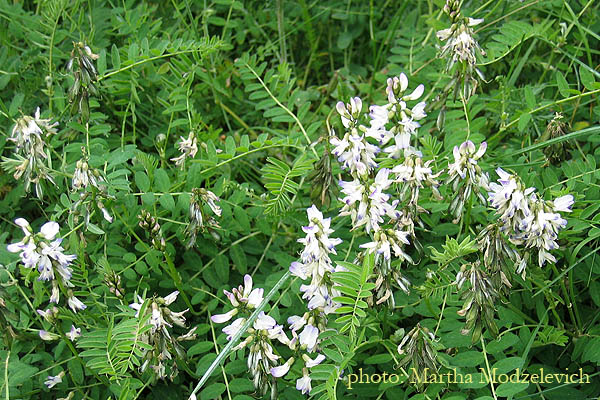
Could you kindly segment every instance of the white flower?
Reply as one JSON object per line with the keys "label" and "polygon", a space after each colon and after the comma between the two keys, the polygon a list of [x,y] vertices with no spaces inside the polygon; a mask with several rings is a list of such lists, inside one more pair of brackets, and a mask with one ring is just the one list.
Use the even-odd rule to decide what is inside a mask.
{"label": "white flower", "polygon": [[227,339],[229,342],[232,338],[234,336],[239,332],[246,320],[245,318],[237,318],[236,320],[229,325],[222,329],[222,331],[227,335]]}
{"label": "white flower", "polygon": [[340,215],[350,215],[352,219],[353,230],[363,225],[368,233],[379,230],[379,225],[384,223],[383,216],[387,216],[391,218],[396,218],[400,216],[399,212],[395,210],[397,202],[388,203],[390,196],[383,191],[388,189],[392,182],[389,178],[390,169],[381,168],[373,181],[365,185],[357,180],[350,182],[339,181],[342,191],[347,196],[341,199],[345,204],[340,211]]}
{"label": "white flower", "polygon": [[178,157],[173,158],[170,160],[175,162],[176,166],[182,166],[186,158],[194,158],[198,150],[197,143],[197,139],[194,132],[190,132],[187,139],[181,136],[181,140],[178,145],[179,151],[183,153]]}
{"label": "white flower", "polygon": [[375,160],[375,156],[379,151],[378,147],[366,141],[366,136],[355,128],[350,131],[346,132],[344,136],[341,140],[336,136],[334,130],[331,131],[330,142],[334,147],[331,153],[336,156],[343,169],[347,169],[352,175],[361,176],[369,174],[373,169],[377,168],[377,164]]}
{"label": "white flower", "polygon": [[55,334],[44,330],[40,330],[39,333],[40,338],[45,341],[50,341],[55,340],[59,338],[59,336]]}
{"label": "white flower", "polygon": [[326,357],[322,354],[317,355],[317,357],[313,360],[306,354],[305,353],[302,357],[305,362],[305,366],[308,368],[311,368],[317,365],[318,365],[324,361]]}
{"label": "white flower", "polygon": [[292,363],[293,365],[294,359],[292,356],[286,363],[282,365],[277,367],[271,368],[270,372],[273,377],[283,377],[289,370]]}
{"label": "white flower", "polygon": [[319,329],[309,324],[305,326],[303,330],[299,336],[299,341],[301,345],[306,348],[308,352],[313,352],[316,346],[319,333]]}
{"label": "white flower", "polygon": [[343,124],[345,128],[351,129],[357,124],[357,120],[359,116],[362,109],[362,102],[359,97],[355,97],[350,99],[350,103],[346,105],[341,101],[336,104],[336,109],[340,115]]}
{"label": "white flower", "polygon": [[71,341],[75,341],[80,335],[81,337],[81,328],[77,328],[73,325],[72,325],[70,330],[66,335]]}
{"label": "white flower", "polygon": [[174,291],[164,298],[165,305],[167,305],[167,306],[173,303],[177,299],[179,292],[180,291]]}
{"label": "white flower", "polygon": [[277,325],[275,320],[274,318],[270,316],[265,314],[264,311],[261,311],[254,322],[253,327],[257,330],[268,330],[272,329]]}
{"label": "white flower", "polygon": [[383,255],[385,260],[391,260],[391,251],[393,248],[395,256],[405,260],[413,261],[402,249],[402,244],[410,244],[408,239],[409,233],[400,230],[386,229],[388,230],[375,232],[374,241],[360,245],[360,247],[368,249],[369,253],[377,252],[379,255]]}
{"label": "white flower", "polygon": [[308,371],[304,372],[302,378],[297,379],[296,384],[296,389],[300,391],[301,391],[302,394],[309,394],[312,389],[311,383],[311,379],[307,372]]}
{"label": "white flower", "polygon": [[565,195],[554,200],[553,204],[554,206],[554,211],[571,212],[571,208],[574,203],[574,200],[572,195]]}
{"label": "white flower", "polygon": [[68,303],[69,307],[74,311],[72,312],[76,312],[80,310],[83,310],[88,307],[76,297],[72,295],[68,298]]}
{"label": "white flower", "polygon": [[307,322],[305,316],[302,317],[294,315],[295,316],[290,316],[287,321],[290,326],[290,329],[295,332],[296,331],[302,328]]}
{"label": "white flower", "polygon": [[239,312],[238,311],[237,309],[233,309],[228,312],[223,314],[218,314],[211,316],[211,320],[215,323],[223,323],[228,321]]}
{"label": "white flower", "polygon": [[44,384],[50,389],[62,382],[62,378],[64,377],[65,373],[66,372],[62,371],[56,376],[48,376]]}

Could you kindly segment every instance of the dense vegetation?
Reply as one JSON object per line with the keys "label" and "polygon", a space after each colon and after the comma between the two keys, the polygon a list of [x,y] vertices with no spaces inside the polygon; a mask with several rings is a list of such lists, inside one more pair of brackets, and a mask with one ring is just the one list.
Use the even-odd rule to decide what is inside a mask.
{"label": "dense vegetation", "polygon": [[[0,207],[2,211],[0,241],[0,397],[7,399],[249,399],[253,398],[388,399],[586,399],[600,396],[600,212],[600,102],[600,4],[593,1],[305,1],[89,1],[0,1]],[[530,378],[556,373],[554,380]]]}

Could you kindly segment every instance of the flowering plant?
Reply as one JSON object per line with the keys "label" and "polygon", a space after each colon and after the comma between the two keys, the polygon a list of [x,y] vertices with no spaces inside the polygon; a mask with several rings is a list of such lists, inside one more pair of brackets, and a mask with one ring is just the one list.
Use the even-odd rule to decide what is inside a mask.
{"label": "flowering plant", "polygon": [[597,27],[600,7],[593,2],[427,2],[318,2],[220,0],[211,2],[70,2],[1,2],[0,67],[0,198],[0,397],[8,399],[186,399],[193,400],[406,399],[597,398],[600,394],[598,339],[600,295],[598,257],[600,194],[598,119]]}

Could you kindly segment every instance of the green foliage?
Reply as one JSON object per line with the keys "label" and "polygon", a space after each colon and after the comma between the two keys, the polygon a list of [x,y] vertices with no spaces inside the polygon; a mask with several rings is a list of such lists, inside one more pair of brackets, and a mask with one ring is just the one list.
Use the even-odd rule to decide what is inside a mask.
{"label": "green foliage", "polygon": [[[140,361],[146,351],[150,350],[151,346],[144,342],[141,338],[153,327],[149,323],[150,315],[145,315],[146,303],[140,310],[140,318],[127,318],[116,324],[110,321],[106,329],[98,329],[82,335],[76,346],[84,350],[79,355],[86,361],[86,365],[92,370],[99,374],[104,374],[113,379],[118,380],[128,377],[128,370],[134,370],[140,366]],[[132,317],[129,310],[126,315]]]}

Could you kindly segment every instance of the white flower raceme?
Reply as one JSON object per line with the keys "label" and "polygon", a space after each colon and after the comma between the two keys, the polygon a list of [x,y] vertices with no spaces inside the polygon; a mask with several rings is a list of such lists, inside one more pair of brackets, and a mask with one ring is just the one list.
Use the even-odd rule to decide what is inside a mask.
{"label": "white flower raceme", "polygon": [[572,195],[566,195],[556,199],[552,202],[546,201],[540,198],[534,193],[529,198],[530,215],[522,220],[519,228],[521,232],[512,238],[513,243],[524,244],[526,248],[537,248],[539,266],[542,267],[547,261],[555,264],[556,258],[549,252],[559,248],[557,241],[558,235],[558,231],[566,227],[567,221],[557,212],[571,212],[571,208],[574,202]]}
{"label": "white flower raceme", "polygon": [[479,52],[484,55],[485,53],[474,38],[472,27],[482,23],[483,19],[468,18],[454,24],[449,28],[438,31],[437,34],[438,39],[446,42],[440,51],[440,57],[448,57],[449,61],[447,67],[448,71],[456,62],[465,62],[471,65],[476,65],[476,53]]}
{"label": "white flower raceme", "polygon": [[531,215],[528,198],[535,188],[525,188],[518,177],[510,174],[498,167],[496,171],[500,178],[498,180],[499,184],[495,183],[490,183],[490,191],[488,195],[488,200],[490,204],[500,216],[501,229],[510,236],[514,236],[518,232],[518,228],[522,220],[523,220]]}
{"label": "white flower raceme", "polygon": [[457,218],[460,218],[465,205],[473,193],[474,193],[484,205],[487,202],[483,192],[489,190],[489,176],[483,172],[478,164],[478,160],[483,156],[487,148],[487,143],[483,142],[477,151],[474,143],[469,140],[459,146],[455,146],[453,150],[454,162],[448,165],[448,178],[445,184],[451,184],[455,195],[449,209]]}
{"label": "white flower raceme", "polygon": [[[153,333],[166,330],[166,327],[172,328],[174,324],[181,327],[185,327],[185,317],[182,316],[190,309],[186,309],[180,312],[173,312],[167,307],[170,305],[178,298],[179,291],[175,291],[163,298],[159,297],[152,298],[146,312],[150,312],[151,314],[149,322],[152,326],[151,333]],[[138,319],[140,311],[145,300],[141,296],[137,295],[137,302],[130,304],[130,308],[136,310],[136,317]]]}
{"label": "white flower raceme", "polygon": [[172,380],[177,375],[178,370],[174,354],[179,355],[184,351],[179,342],[182,341],[195,339],[196,335],[194,333],[197,328],[193,328],[186,333],[175,338],[171,330],[174,325],[181,327],[185,327],[185,319],[184,314],[189,310],[186,309],[180,312],[174,312],[170,310],[169,306],[175,302],[179,294],[177,290],[164,297],[155,296],[147,300],[136,294],[137,301],[128,306],[136,311],[135,318],[147,318],[150,328],[140,339],[150,347],[144,347],[143,354],[144,360],[139,370],[143,373],[150,366],[159,379],[165,379],[168,365],[171,372],[169,376]]}
{"label": "white flower raceme", "polygon": [[104,181],[102,177],[95,168],[90,168],[89,164],[85,158],[83,158],[77,161],[75,170],[73,175],[72,182],[72,186],[74,190],[78,190],[82,188],[86,188],[89,186],[95,187],[96,189],[100,189],[99,183]]}
{"label": "white flower raceme", "polygon": [[[488,198],[490,202],[500,216],[499,222],[502,230],[507,234],[511,242],[518,245],[523,245],[527,248],[534,248],[538,250],[538,261],[540,268],[548,261],[554,263],[557,259],[549,252],[558,248],[557,238],[559,230],[567,226],[567,220],[561,217],[560,212],[571,212],[571,208],[574,202],[573,195],[564,195],[552,201],[546,201],[534,193],[535,188],[529,188],[525,189],[518,176],[509,174],[498,167],[497,172],[500,177],[500,185],[494,183],[490,184],[491,191]],[[525,258],[519,263],[517,272],[524,277],[526,264]]]}
{"label": "white flower raceme", "polygon": [[301,262],[295,262],[291,264],[290,270],[292,274],[303,279],[311,278],[311,284],[315,287],[321,286],[324,276],[334,270],[329,254],[336,254],[335,246],[339,245],[342,241],[338,238],[331,238],[328,236],[334,232],[330,227],[331,223],[331,218],[323,218],[323,214],[314,205],[307,209],[307,213],[309,224],[302,228],[306,236],[297,241],[305,246],[301,254]]}
{"label": "white flower raceme", "polygon": [[183,167],[184,162],[186,158],[194,158],[198,150],[197,143],[197,139],[194,132],[190,132],[187,138],[181,137],[180,136],[181,140],[178,145],[178,150],[183,154],[170,160],[175,162],[176,166],[180,166]]}
{"label": "white flower raceme", "polygon": [[449,164],[448,169],[448,173],[451,178],[457,176],[464,180],[468,178],[469,179],[476,184],[480,185],[484,189],[488,189],[489,182],[487,178],[478,167],[477,161],[485,154],[487,147],[487,143],[483,141],[477,151],[474,144],[469,140],[459,146],[455,146],[453,150],[454,162]]}
{"label": "white flower raceme", "polygon": [[342,122],[345,128],[350,129],[355,128],[358,124],[358,120],[360,116],[362,109],[362,101],[359,97],[355,97],[350,99],[350,103],[346,104],[340,101],[336,105],[336,111],[340,114]]}
{"label": "white flower raceme", "polygon": [[348,170],[352,175],[361,176],[368,175],[373,169],[377,168],[377,164],[375,160],[376,155],[379,151],[378,147],[367,142],[365,133],[356,128],[352,128],[352,130],[346,132],[341,140],[336,136],[334,130],[331,131],[330,142],[334,147],[332,153],[337,159],[343,168]]}
{"label": "white flower raceme", "polygon": [[483,19],[463,18],[460,11],[461,2],[454,0],[447,0],[444,10],[450,17],[451,21],[451,27],[437,32],[438,39],[447,42],[441,47],[438,57],[447,59],[446,72],[450,72],[455,65],[452,79],[445,88],[446,92],[454,91],[455,98],[460,89],[464,98],[467,99],[474,94],[478,86],[480,79],[484,80],[483,74],[477,67],[477,54],[485,55],[485,53],[474,38],[474,34],[473,27],[483,22]]}
{"label": "white flower raceme", "polygon": [[7,250],[13,253],[19,253],[21,261],[26,268],[37,268],[39,275],[39,280],[53,281],[52,295],[50,301],[57,303],[59,298],[57,281],[61,282],[63,287],[73,287],[70,281],[72,274],[72,269],[70,266],[77,256],[73,255],[68,255],[64,254],[64,249],[61,245],[63,239],[55,237],[59,234],[59,227],[58,223],[52,221],[44,224],[40,229],[40,233],[34,234],[32,229],[27,220],[18,217],[15,222],[22,230],[25,235],[23,239],[19,242],[7,245]]}
{"label": "white flower raceme", "polygon": [[410,234],[400,230],[386,229],[384,230],[376,231],[373,236],[373,241],[360,245],[361,248],[365,248],[370,253],[376,252],[376,263],[378,262],[377,258],[381,256],[388,262],[391,258],[391,250],[393,250],[395,256],[403,260],[412,261],[411,257],[402,250],[402,246],[410,244],[408,238]]}
{"label": "white flower raceme", "polygon": [[17,119],[16,123],[8,140],[16,144],[15,159],[4,158],[4,161],[10,170],[14,172],[14,178],[18,180],[22,177],[24,178],[25,190],[28,191],[31,183],[35,184],[37,196],[41,198],[43,194],[41,183],[43,179],[55,184],[50,172],[51,166],[49,151],[46,148],[46,138],[56,133],[56,127],[59,123],[50,123],[50,119],[44,119],[40,118],[40,110],[38,106],[33,117],[27,116]]}
{"label": "white flower raceme", "polygon": [[400,212],[395,209],[399,201],[394,201],[389,204],[390,196],[384,192],[389,188],[392,182],[389,178],[390,169],[382,168],[378,172],[374,180],[364,183],[357,179],[350,182],[339,181],[339,185],[342,187],[342,191],[346,196],[340,200],[345,203],[344,207],[340,210],[340,215],[350,215],[352,219],[353,230],[364,225],[367,232],[375,231],[379,230],[379,226],[384,223],[383,217],[387,216],[392,219],[400,217]]}
{"label": "white flower raceme", "polygon": [[[231,292],[225,290],[223,291],[234,308],[226,313],[211,316],[211,320],[216,323],[223,323],[228,321],[239,313],[247,313],[254,309],[262,302],[263,298],[264,289],[260,288],[253,288],[253,283],[251,275],[246,274],[244,277],[244,286],[240,286],[237,288],[233,288]],[[239,330],[246,320],[246,318],[238,318],[231,324],[225,327],[223,331],[230,339]]]}
{"label": "white flower raceme", "polygon": [[399,158],[403,153],[405,149],[412,149],[411,144],[411,136],[415,134],[420,125],[419,121],[426,117],[425,108],[426,102],[420,102],[410,108],[406,102],[418,100],[422,95],[424,91],[424,87],[421,83],[412,93],[407,93],[408,85],[408,77],[402,72],[398,77],[388,78],[387,83],[386,91],[388,98],[388,104],[381,106],[375,105],[370,107],[370,126],[367,130],[367,136],[376,139],[380,145],[385,145],[392,139],[392,144],[383,150],[393,158]]}
{"label": "white flower raceme", "polygon": [[215,218],[204,212],[204,204],[207,204],[211,210],[216,216],[220,217],[222,212],[221,207],[216,203],[220,200],[212,191],[202,188],[194,188],[192,191],[192,195],[189,208],[190,218],[190,223],[186,230],[189,240],[186,247],[191,247],[195,245],[198,232],[207,228],[212,232],[215,232],[211,230],[219,227],[219,224]]}

